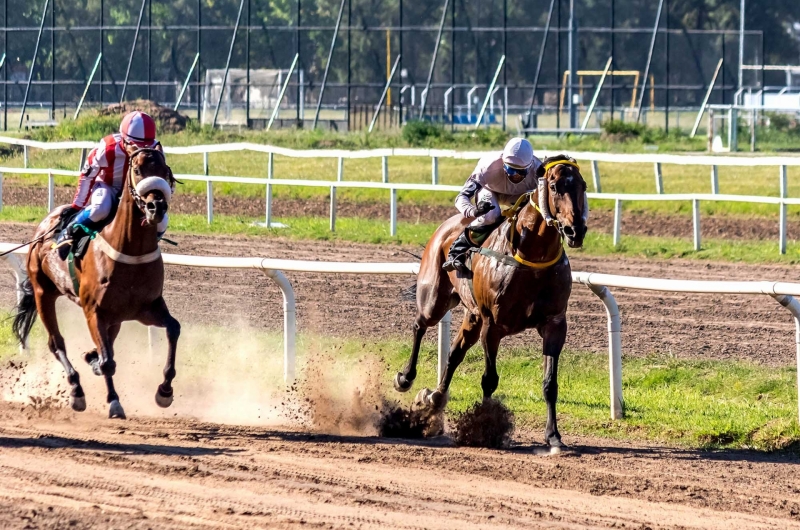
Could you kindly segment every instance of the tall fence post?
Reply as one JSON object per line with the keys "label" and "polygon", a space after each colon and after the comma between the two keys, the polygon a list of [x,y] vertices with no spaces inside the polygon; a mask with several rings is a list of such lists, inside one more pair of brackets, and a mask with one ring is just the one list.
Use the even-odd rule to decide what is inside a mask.
{"label": "tall fence post", "polygon": [[439,322],[438,329],[438,357],[437,368],[438,380],[440,383],[444,376],[448,360],[449,360],[450,344],[450,333],[452,318],[452,314],[449,310]]}
{"label": "tall fence post", "polygon": [[55,207],[54,202],[54,177],[52,172],[48,172],[48,212],[52,212]]}
{"label": "tall fence post", "polygon": [[589,288],[600,298],[606,308],[607,313],[609,350],[610,411],[611,419],[622,419],[624,415],[624,401],[622,391],[622,369],[621,320],[618,305],[614,297],[605,286],[588,284]]}
{"label": "tall fence post", "polygon": [[613,235],[613,245],[615,248],[618,247],[620,241],[621,221],[621,214],[622,202],[620,199],[616,199],[615,202],[614,214]]}
{"label": "tall fence post", "polygon": [[592,175],[594,188],[596,193],[601,193],[600,173],[598,161],[592,159],[591,164]]}
{"label": "tall fence post", "polygon": [[207,176],[209,175],[209,153],[207,152],[203,152],[203,174]]}
{"label": "tall fence post", "polygon": [[79,164],[78,171],[82,171],[87,159],[87,149],[83,148],[82,150],[81,148],[81,156]]}
{"label": "tall fence post", "polygon": [[268,183],[266,187],[265,202],[265,222],[266,228],[270,228],[271,224],[272,212],[272,185]]}
{"label": "tall fence post", "polygon": [[0,212],[2,212],[3,206],[3,173],[0,173]]}
{"label": "tall fence post", "polygon": [[[779,252],[781,255],[786,254],[787,226],[787,204],[781,201],[779,215]],[[788,198],[787,166],[780,166],[780,198]]]}
{"label": "tall fence post", "polygon": [[29,166],[29,149],[27,145],[23,145],[23,156],[24,168],[28,168]]}
{"label": "tall fence post", "polygon": [[431,180],[433,185],[439,185],[439,170],[438,157],[431,157]]}
{"label": "tall fence post", "polygon": [[345,180],[343,179],[344,167],[344,160],[343,156],[338,158],[337,169],[337,181],[341,182],[341,181]]}
{"label": "tall fence post", "polygon": [[714,165],[711,168],[711,194],[719,194],[718,171],[718,166]]}
{"label": "tall fence post", "polygon": [[693,199],[692,202],[693,224],[693,238],[694,250],[698,252],[701,248],[701,238],[700,215],[700,201],[697,199]]}
{"label": "tall fence post", "polygon": [[388,156],[383,156],[382,159],[382,182],[384,183],[388,183],[389,181]]}
{"label": "tall fence post", "polygon": [[213,185],[210,180],[206,182],[207,204],[207,223],[210,224],[213,222]]}
{"label": "tall fence post", "polygon": [[334,233],[335,229],[337,212],[337,203],[336,194],[337,188],[331,185],[330,192],[330,225],[329,230]]}
{"label": "tall fence post", "polygon": [[390,191],[390,235],[394,238],[397,234],[397,189],[393,188]]}
{"label": "tall fence post", "polygon": [[654,168],[656,191],[659,195],[664,193],[663,185],[662,168],[661,163],[655,163]]}
{"label": "tall fence post", "polygon": [[270,152],[269,154],[268,152],[268,165],[267,178],[270,179],[274,178],[274,153]]}

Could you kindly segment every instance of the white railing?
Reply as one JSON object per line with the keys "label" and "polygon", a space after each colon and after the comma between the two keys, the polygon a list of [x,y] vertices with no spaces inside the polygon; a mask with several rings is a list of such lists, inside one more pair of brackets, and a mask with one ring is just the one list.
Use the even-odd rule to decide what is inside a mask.
{"label": "white railing", "polygon": [[[315,187],[328,189],[330,193],[329,226],[331,231],[335,231],[337,216],[337,188],[383,189],[389,191],[389,232],[392,237],[397,236],[397,191],[425,191],[455,193],[461,191],[459,186],[435,184],[389,183],[350,181],[307,180],[180,174],[175,177],[187,181],[206,182],[206,215],[209,225],[214,220],[214,199],[212,183],[234,183],[265,187],[265,226],[275,226],[272,221],[273,186]],[[692,203],[693,235],[694,250],[701,250],[700,202],[743,202],[776,205],[779,209],[779,228],[778,249],[780,254],[786,254],[787,236],[787,205],[800,205],[800,198],[785,198],[786,182],[786,172],[782,171],[781,185],[782,197],[753,196],[722,194],[655,194],[587,193],[590,199],[614,201],[613,246],[619,246],[621,238],[622,205],[624,201],[684,201]],[[48,169],[0,167],[0,212],[3,206],[2,192],[3,174],[48,175],[48,186],[47,206],[50,211],[56,206],[54,200],[54,176],[79,177],[79,172],[75,171]]]}
{"label": "white railing", "polygon": [[[659,279],[578,272],[572,272],[573,282],[587,285],[600,299],[606,307],[608,322],[608,344],[610,387],[610,412],[612,420],[623,418],[621,322],[618,304],[608,287],[658,291],[696,293],[769,295],[792,314],[795,324],[795,338],[797,367],[798,413],[800,418],[800,305],[794,297],[800,295],[800,284],[783,282],[755,281],[700,281]],[[282,271],[326,273],[369,274],[418,274],[418,263],[357,263],[302,261],[264,258],[234,258],[162,254],[165,264],[194,267],[248,269],[260,270],[280,286],[284,299],[284,377],[287,382],[294,380],[296,359],[295,350],[296,320],[295,296],[292,288]],[[443,376],[449,355],[451,315],[449,311],[439,324],[438,335],[438,376]],[[26,278],[26,272],[18,255],[27,253],[26,247],[4,257],[15,273],[18,300],[22,295],[21,286]],[[16,245],[0,242],[0,252],[10,250]],[[154,341],[153,328],[149,328],[151,349]]]}

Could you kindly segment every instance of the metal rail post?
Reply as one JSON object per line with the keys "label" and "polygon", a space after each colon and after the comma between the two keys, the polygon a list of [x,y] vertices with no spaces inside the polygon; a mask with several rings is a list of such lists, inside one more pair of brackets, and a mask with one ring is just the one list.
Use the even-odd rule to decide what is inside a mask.
{"label": "metal rail post", "polygon": [[231,40],[221,87],[212,123],[212,128],[216,127],[220,107],[229,73],[231,59],[235,44],[236,38],[240,23],[245,0],[241,0]]}
{"label": "metal rail post", "polygon": [[714,165],[711,168],[711,194],[719,194],[718,173],[718,166]]}
{"label": "metal rail post", "polygon": [[581,126],[581,131],[585,130],[588,124],[602,89],[604,83],[610,69],[613,60],[609,57],[606,65],[600,79],[583,122]]}
{"label": "metal rail post", "polygon": [[656,19],[653,27],[653,31],[643,78],[642,79],[642,85],[636,112],[636,123],[638,123],[640,118],[646,87],[649,79],[649,75],[655,44],[657,37],[664,0],[659,0],[659,3],[656,15]]}
{"label": "metal rail post", "polygon": [[334,233],[335,229],[337,212],[337,207],[336,192],[337,190],[335,186],[331,186],[330,191],[330,209],[329,213],[330,217],[329,230]]}
{"label": "metal rail post", "polygon": [[656,189],[656,193],[660,194],[664,194],[663,185],[662,168],[661,163],[655,163],[654,166],[655,179]]}
{"label": "metal rail post", "polygon": [[280,288],[283,295],[284,303],[284,380],[287,385],[292,383],[296,376],[296,305],[294,291],[289,281],[281,271],[262,269],[265,275],[274,281]]}
{"label": "metal rail post", "polygon": [[[372,132],[382,108],[383,104],[400,61],[401,57],[402,56],[398,55],[393,65],[390,73],[372,118],[370,125],[368,129],[368,133]],[[316,111],[319,112],[319,107]]]}
{"label": "metal rail post", "polygon": [[607,287],[589,284],[589,289],[598,296],[606,308],[607,314],[609,349],[609,371],[610,393],[610,413],[611,419],[622,419],[624,415],[624,401],[622,391],[622,372],[621,319],[617,302]]}
{"label": "metal rail post", "polygon": [[622,203],[621,199],[616,199],[615,202],[614,214],[613,235],[613,247],[618,247],[620,242]]}
{"label": "metal rail post", "polygon": [[92,70],[83,93],[79,101],[79,103],[74,114],[73,119],[77,119],[82,108],[82,106],[88,93],[90,87],[93,81],[94,76],[97,70],[102,58],[102,54],[98,54],[96,61]]}
{"label": "metal rail post", "polygon": [[[780,205],[779,216],[779,253],[782,255],[786,253],[787,225],[787,205],[783,201]],[[780,197],[784,198],[788,197],[787,182],[787,166],[780,166]]]}
{"label": "metal rail post", "polygon": [[594,188],[596,193],[601,193],[600,173],[599,169],[598,160],[592,160],[591,163],[592,175]]}
{"label": "metal rail post", "polygon": [[338,34],[343,16],[343,12],[346,0],[342,0],[338,14],[337,20],[332,39],[320,89],[317,106],[315,113],[312,129],[316,129],[318,122],[320,112],[325,88],[333,55]]}
{"label": "metal rail post", "polygon": [[487,94],[484,100],[481,110],[477,119],[475,129],[479,129],[488,104],[492,97],[495,85],[499,76],[501,70],[504,64],[506,56],[505,55],[501,56],[501,57],[491,83],[487,91]]}
{"label": "metal rail post", "polygon": [[284,96],[290,80],[296,66],[299,58],[299,54],[296,54],[290,67],[283,85],[279,94],[279,96],[266,129],[268,131],[270,130],[273,123],[278,114],[281,103]]}
{"label": "metal rail post", "polygon": [[174,107],[174,111],[178,111],[178,109],[186,91],[195,68],[199,60],[200,55],[201,54],[197,53],[187,76],[177,99],[176,103]]}
{"label": "metal rail post", "polygon": [[435,46],[424,91],[422,94],[419,115],[419,119],[422,119],[431,83],[436,61],[440,46],[443,30],[448,8],[449,0],[445,0]]}
{"label": "metal rail post", "polygon": [[390,191],[390,235],[394,238],[397,234],[397,189],[393,187]]}
{"label": "metal rail post", "polygon": [[701,250],[701,239],[700,216],[700,209],[699,200],[693,198],[692,202],[693,222],[693,240],[694,250],[697,251]]}
{"label": "metal rail post", "polygon": [[798,408],[799,419],[800,417],[800,305],[794,297],[787,295],[777,295],[773,294],[772,297],[784,307],[791,312],[795,323],[796,362],[797,370],[797,386]]}
{"label": "metal rail post", "polygon": [[[21,111],[19,121],[18,128],[22,128],[22,125],[31,87],[33,75],[35,70],[36,59],[40,46],[44,25],[49,3],[49,0],[45,0],[44,7],[37,38],[26,87]],[[8,23],[7,18],[5,18],[6,24]]]}
{"label": "metal rail post", "polygon": [[710,97],[718,76],[722,68],[724,59],[722,57],[718,63],[708,88],[705,95],[689,138],[694,138],[698,129],[707,104]]}

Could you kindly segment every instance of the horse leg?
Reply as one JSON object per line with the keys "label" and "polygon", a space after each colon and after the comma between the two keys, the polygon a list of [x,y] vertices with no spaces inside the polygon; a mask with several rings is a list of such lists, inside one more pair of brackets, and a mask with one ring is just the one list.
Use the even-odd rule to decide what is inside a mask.
{"label": "horse leg", "polygon": [[481,332],[481,341],[484,352],[485,366],[485,370],[481,380],[481,385],[483,392],[483,400],[489,400],[497,388],[499,383],[499,377],[496,367],[496,359],[500,342],[503,337],[498,327],[490,325],[487,321]]}
{"label": "horse leg", "polygon": [[[109,406],[109,418],[116,419],[126,419],[126,415],[120,403],[118,395],[115,390],[113,382],[116,366],[114,359],[113,344],[120,329],[120,324],[108,322],[95,308],[85,310],[85,314],[89,331],[96,346],[97,358],[89,361],[95,374],[103,376],[107,387],[107,402]],[[91,352],[85,356],[89,360],[93,352]]]}
{"label": "horse leg", "polygon": [[458,334],[453,342],[446,367],[445,373],[436,390],[432,392],[426,389],[422,390],[416,400],[431,406],[436,410],[440,410],[445,407],[450,384],[456,370],[463,360],[467,352],[478,340],[481,331],[482,317],[468,312],[465,316]]}
{"label": "horse leg", "polygon": [[545,441],[550,447],[559,448],[564,446],[557,428],[556,413],[556,404],[558,396],[558,360],[566,338],[567,326],[566,320],[563,315],[547,322],[544,327],[542,335],[543,339],[543,351],[545,364],[542,389],[547,408],[547,421],[545,435]]}
{"label": "horse leg", "polygon": [[63,366],[67,376],[67,380],[71,387],[70,398],[70,405],[73,410],[80,412],[86,410],[86,403],[85,394],[80,383],[80,376],[71,364],[67,356],[64,338],[60,332],[57,320],[55,304],[58,295],[50,292],[44,292],[42,288],[38,286],[35,290],[35,299],[40,319],[48,334],[48,346],[51,352]]}
{"label": "horse leg", "polygon": [[137,318],[142,324],[166,328],[166,332],[169,344],[167,362],[163,372],[164,376],[164,380],[162,384],[158,386],[155,398],[157,404],[163,408],[169,407],[173,401],[173,393],[172,382],[176,375],[175,364],[176,359],[177,343],[180,333],[181,327],[178,321],[170,314],[163,297],[160,297],[142,314]]}
{"label": "horse leg", "polygon": [[412,327],[413,337],[413,341],[411,357],[403,369],[397,373],[394,382],[394,387],[397,392],[407,392],[412,386],[417,374],[416,369],[422,340],[427,330],[438,323],[450,309],[458,305],[459,299],[457,295],[452,293],[447,301],[447,305],[443,305],[440,300],[435,301],[434,307],[429,310],[424,309],[418,311],[417,317]]}

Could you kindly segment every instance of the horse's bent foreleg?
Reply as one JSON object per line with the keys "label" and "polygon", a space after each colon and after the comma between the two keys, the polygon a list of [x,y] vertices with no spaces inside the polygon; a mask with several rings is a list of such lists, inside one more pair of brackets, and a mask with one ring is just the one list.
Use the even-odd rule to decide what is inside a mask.
{"label": "horse's bent foreleg", "polygon": [[65,342],[60,332],[57,320],[55,302],[58,297],[55,293],[45,292],[38,285],[35,290],[35,299],[40,319],[48,334],[48,347],[64,368],[67,376],[67,380],[71,387],[70,398],[70,405],[74,411],[84,411],[86,407],[85,394],[80,383],[80,376],[71,364],[67,356]]}
{"label": "horse's bent foreleg", "polygon": [[545,435],[545,442],[552,447],[563,447],[556,420],[556,404],[558,396],[558,363],[560,354],[564,345],[567,332],[566,318],[562,315],[547,322],[542,330],[544,359],[543,394],[547,407],[547,421]]}
{"label": "horse's bent foreleg", "polygon": [[498,327],[490,325],[487,321],[482,329],[481,336],[482,346],[484,351],[485,369],[481,382],[483,392],[483,396],[485,400],[490,398],[497,388],[499,383],[499,377],[496,367],[496,359],[500,342],[503,337]]}
{"label": "horse's bent foreleg", "polygon": [[449,286],[440,283],[435,286],[420,288],[417,294],[417,302],[418,310],[417,317],[412,327],[413,339],[411,356],[405,366],[395,377],[394,386],[398,392],[406,392],[411,388],[417,375],[416,369],[422,340],[427,330],[438,323],[445,315],[449,311],[459,303],[459,299]]}
{"label": "horse's bent foreleg", "polygon": [[467,352],[478,340],[480,335],[482,320],[480,316],[468,312],[464,317],[461,327],[455,339],[452,344],[446,367],[445,373],[436,390],[425,397],[425,401],[436,409],[442,409],[446,405],[449,388],[453,377],[456,370],[463,360]]}
{"label": "horse's bent foreleg", "polygon": [[164,376],[164,381],[158,387],[155,399],[157,404],[161,407],[165,408],[170,406],[173,401],[173,393],[172,382],[176,375],[175,364],[176,360],[177,344],[180,335],[181,327],[178,321],[170,314],[163,297],[161,297],[154,302],[148,310],[139,316],[138,320],[143,324],[166,328],[166,332],[169,345],[167,361],[163,372]]}

